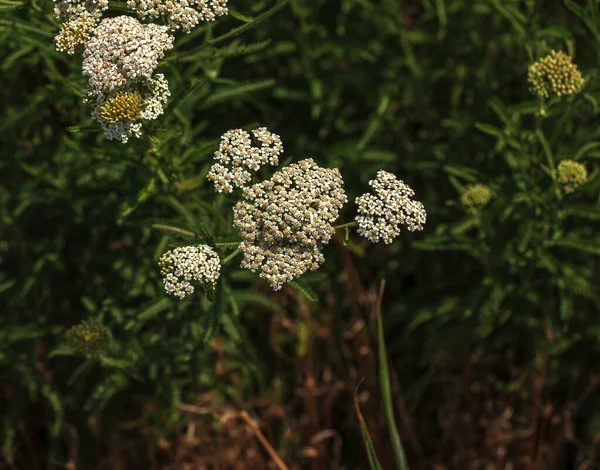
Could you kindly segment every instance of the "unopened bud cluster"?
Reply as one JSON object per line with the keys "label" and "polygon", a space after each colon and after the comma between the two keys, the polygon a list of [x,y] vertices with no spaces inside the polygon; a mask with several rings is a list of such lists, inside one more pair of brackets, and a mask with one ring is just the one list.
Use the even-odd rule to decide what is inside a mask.
{"label": "unopened bud cluster", "polygon": [[554,95],[561,96],[574,94],[580,91],[584,83],[584,79],[577,67],[572,61],[571,57],[561,51],[553,51],[549,55],[539,60],[530,66],[528,72],[528,79],[532,93],[541,99],[549,98]]}
{"label": "unopened bud cluster", "polygon": [[240,248],[244,255],[241,267],[255,271],[270,284],[274,290],[280,289],[284,283],[297,277],[309,270],[317,270],[324,260],[321,250],[323,245],[329,242],[335,232],[333,225],[347,199],[344,190],[340,170],[321,168],[310,158],[288,166],[277,172],[270,179],[243,189],[243,199],[234,206],[234,227],[239,231],[242,241]]}
{"label": "unopened bud cluster", "polygon": [[231,193],[235,187],[240,188],[251,182],[252,178],[251,170],[255,172],[268,163],[274,166],[279,164],[279,157],[283,151],[281,140],[279,136],[268,131],[264,126],[252,131],[252,135],[259,146],[253,145],[252,138],[249,133],[240,129],[234,129],[227,132],[222,136],[219,149],[213,157],[218,162],[213,164],[207,176],[208,180],[212,181],[217,192],[226,192]]}
{"label": "unopened bud cluster", "polygon": [[128,6],[137,12],[141,19],[157,19],[162,23],[166,20],[168,25],[149,23],[142,24],[138,19],[125,15],[102,18],[102,13],[109,8],[109,0],[55,0],[55,16],[63,20],[60,32],[55,38],[57,50],[69,54],[83,51],[82,74],[89,79],[89,85],[84,91],[84,100],[93,107],[92,118],[100,124],[107,138],[127,142],[130,137],[142,137],[142,120],[153,120],[163,113],[163,106],[170,95],[166,78],[155,72],[159,62],[173,46],[174,38],[168,31],[180,29],[188,32],[201,21],[213,21],[216,17],[227,13],[226,0],[128,0]]}
{"label": "unopened bud cluster", "polygon": [[227,0],[127,0],[128,7],[136,11],[141,19],[163,19],[166,23],[170,30],[181,30],[187,33],[202,21],[214,21],[217,16],[221,16],[228,13],[227,4]]}
{"label": "unopened bud cluster", "polygon": [[216,282],[220,275],[221,264],[218,254],[210,247],[206,245],[178,247],[163,254],[158,263],[163,280],[166,292],[171,295],[182,298],[193,293],[195,289],[192,281],[196,282],[205,290],[211,290],[215,288]]}
{"label": "unopened bud cluster", "polygon": [[401,180],[391,173],[381,170],[377,174],[376,179],[369,181],[369,185],[373,188],[373,193],[367,193],[357,198],[358,213],[356,220],[358,227],[358,233],[373,242],[383,241],[388,244],[401,233],[401,226],[405,226],[410,231],[422,230],[426,220],[426,210],[421,202],[411,199],[415,194],[413,190]]}
{"label": "unopened bud cluster", "polygon": [[470,212],[477,212],[481,208],[489,203],[492,197],[492,193],[489,187],[482,184],[472,184],[467,186],[461,195],[461,202]]}
{"label": "unopened bud cluster", "polygon": [[583,164],[570,160],[562,160],[558,165],[555,174],[555,180],[557,184],[561,186],[566,193],[571,193],[585,184],[588,178],[587,170]]}
{"label": "unopened bud cluster", "polygon": [[65,334],[68,345],[77,353],[88,356],[100,356],[108,352],[112,337],[110,330],[95,319],[83,320],[81,323],[70,328]]}

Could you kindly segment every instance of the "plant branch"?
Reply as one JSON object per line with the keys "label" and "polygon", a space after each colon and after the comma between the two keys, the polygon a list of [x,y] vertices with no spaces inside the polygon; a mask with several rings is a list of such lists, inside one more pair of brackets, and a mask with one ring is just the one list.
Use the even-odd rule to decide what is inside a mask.
{"label": "plant branch", "polygon": [[335,230],[337,230],[345,228],[350,228],[358,226],[358,224],[356,221],[352,221],[347,223],[335,226],[334,227]]}
{"label": "plant branch", "polygon": [[273,448],[264,435],[260,430],[256,424],[251,418],[246,411],[241,411],[240,416],[245,423],[249,426],[266,451],[270,456],[279,470],[289,470],[289,469]]}
{"label": "plant branch", "polygon": [[190,231],[176,227],[171,226],[164,224],[152,224],[151,227],[155,229],[170,231],[182,234],[188,236],[196,238],[201,238],[194,232]]}
{"label": "plant branch", "polygon": [[240,253],[240,249],[238,248],[231,253],[225,258],[223,260],[221,264],[224,265],[226,264],[234,258]]}

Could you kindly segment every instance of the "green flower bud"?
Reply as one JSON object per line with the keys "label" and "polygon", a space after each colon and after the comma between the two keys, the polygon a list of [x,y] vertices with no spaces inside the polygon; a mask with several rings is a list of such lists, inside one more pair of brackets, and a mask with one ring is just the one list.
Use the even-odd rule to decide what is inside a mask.
{"label": "green flower bud", "polygon": [[97,320],[92,319],[84,320],[79,324],[71,327],[65,334],[68,345],[75,351],[80,354],[88,356],[100,356],[105,354],[109,349],[112,336],[110,330],[104,326]]}
{"label": "green flower bud", "polygon": [[588,175],[587,170],[584,165],[572,160],[562,160],[558,165],[557,170],[554,175],[554,178],[557,184],[567,193],[571,193],[583,185],[587,181]]}
{"label": "green flower bud", "polygon": [[461,196],[461,203],[472,212],[476,212],[491,201],[492,194],[491,190],[486,186],[482,184],[474,184],[467,186]]}
{"label": "green flower bud", "polygon": [[531,92],[541,99],[548,98],[552,95],[561,96],[574,94],[580,91],[585,81],[582,75],[575,64],[573,64],[571,57],[561,51],[553,51],[549,55],[539,60],[530,66],[528,70],[528,78],[531,88]]}

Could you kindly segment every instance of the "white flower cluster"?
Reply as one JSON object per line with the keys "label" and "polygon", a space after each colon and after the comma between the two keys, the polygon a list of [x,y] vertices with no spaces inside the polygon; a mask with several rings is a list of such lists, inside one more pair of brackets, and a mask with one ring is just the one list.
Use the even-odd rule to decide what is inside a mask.
{"label": "white flower cluster", "polygon": [[82,73],[89,78],[90,91],[95,94],[108,93],[125,86],[131,86],[137,81],[151,78],[159,60],[163,58],[165,51],[172,49],[174,38],[168,34],[166,27],[153,24],[142,24],[134,18],[127,16],[104,18],[95,30],[93,37],[85,45]]}
{"label": "white flower cluster", "polygon": [[211,247],[204,245],[198,246],[189,246],[176,248],[165,253],[161,257],[158,262],[161,272],[166,292],[171,295],[181,298],[194,293],[194,287],[190,281],[195,281],[199,282],[203,289],[208,290],[214,289],[216,282],[220,276],[221,263],[218,255]]}
{"label": "white flower cluster", "polygon": [[355,218],[358,225],[358,233],[373,242],[377,242],[381,239],[388,244],[400,234],[400,226],[405,225],[409,231],[422,230],[426,220],[426,212],[422,203],[411,199],[415,194],[413,190],[401,180],[398,180],[394,174],[382,170],[377,173],[376,179],[369,181],[369,185],[373,188],[374,194],[369,193],[359,196],[356,200],[359,215]]}
{"label": "white flower cluster", "polygon": [[141,137],[142,120],[151,120],[163,113],[163,106],[170,95],[166,78],[155,71],[165,52],[173,48],[174,37],[167,31],[182,30],[188,32],[201,21],[214,21],[217,16],[227,14],[227,0],[127,0],[128,5],[143,19],[158,19],[162,23],[167,22],[167,26],[151,23],[143,24],[135,18],[126,15],[102,18],[102,12],[109,8],[109,0],[54,0],[54,15],[63,20],[60,32],[55,38],[57,50],[67,54],[83,51],[82,73],[89,79],[89,86],[84,91],[85,101],[93,106],[92,118],[100,123],[108,139],[118,139],[125,143],[130,136]]}
{"label": "white flower cluster", "polygon": [[[89,86],[85,91],[86,101],[93,105],[92,118],[100,123],[107,139],[117,139],[125,143],[130,136],[141,137],[142,124],[139,119],[154,120],[163,113],[163,106],[170,95],[167,79],[161,74],[153,74],[159,60],[163,58],[165,52],[173,47],[173,36],[167,33],[167,27],[153,24],[144,25],[134,18],[127,16],[118,16],[104,19],[95,30],[92,39],[86,42],[83,57],[83,75],[89,77]],[[104,118],[106,104],[120,99],[127,93],[138,93],[142,97],[139,101],[140,108],[121,113],[122,119],[109,121]],[[121,100],[123,108],[131,102]]]}
{"label": "white flower cluster", "polygon": [[[94,103],[94,108],[92,112],[92,118],[100,123],[107,139],[112,140],[120,140],[125,144],[131,136],[140,138],[142,134],[142,124],[139,119],[151,120],[155,119],[164,112],[163,106],[167,101],[170,94],[167,80],[163,74],[155,74],[153,77],[139,82],[140,87],[143,91],[140,93],[131,93],[140,95],[140,107],[139,111],[134,118],[130,115],[116,121],[107,119],[107,106],[113,102],[118,101],[124,92],[108,94],[101,93],[95,96],[91,94],[85,99]],[[125,87],[126,90],[130,90],[130,87]]]}
{"label": "white flower cluster", "polygon": [[347,201],[341,175],[338,169],[328,169],[319,167],[312,159],[306,159],[290,165],[275,173],[270,179],[243,189],[243,199],[234,206],[234,227],[239,230],[242,241],[240,248],[244,255],[241,267],[260,272],[260,276],[266,280],[274,290],[280,289],[284,283],[297,277],[309,270],[317,270],[324,260],[321,250],[323,245],[329,242],[335,232],[332,223],[338,218],[340,210]]}
{"label": "white flower cluster", "polygon": [[227,0],[127,0],[128,7],[136,11],[142,19],[152,18],[150,19],[164,18],[170,30],[181,30],[189,33],[191,29],[198,25],[202,21],[214,21],[217,16],[221,16],[228,13],[227,4]]}
{"label": "white flower cluster", "polygon": [[219,150],[215,153],[214,158],[218,163],[213,164],[207,177],[214,185],[216,191],[231,193],[235,187],[241,188],[249,183],[252,179],[252,175],[249,170],[257,171],[267,163],[274,166],[279,164],[279,157],[283,151],[281,140],[279,136],[268,131],[264,126],[252,131],[253,138],[260,143],[260,147],[254,146],[250,134],[240,129],[230,130],[222,136]]}
{"label": "white flower cluster", "polygon": [[54,0],[54,15],[58,18],[69,20],[75,19],[84,13],[94,14],[98,18],[100,17],[100,13],[108,8],[108,0]]}

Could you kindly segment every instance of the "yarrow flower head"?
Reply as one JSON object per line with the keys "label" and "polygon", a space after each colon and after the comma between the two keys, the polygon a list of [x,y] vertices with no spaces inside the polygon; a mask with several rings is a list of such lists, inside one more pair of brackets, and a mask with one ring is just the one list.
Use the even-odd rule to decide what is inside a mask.
{"label": "yarrow flower head", "polygon": [[167,27],[154,24],[142,24],[134,18],[127,16],[118,16],[103,19],[95,30],[92,38],[84,46],[82,73],[89,78],[89,91],[96,95],[107,94],[124,87],[132,86],[134,82],[150,79],[160,59],[164,57],[165,51],[172,49],[174,37],[167,33]]}
{"label": "yarrow flower head", "polygon": [[100,356],[108,352],[110,345],[112,336],[110,330],[95,319],[84,320],[79,324],[71,327],[65,334],[68,345],[75,351],[80,354],[88,356]]}
{"label": "yarrow flower head", "polygon": [[56,47],[58,51],[68,54],[74,54],[79,49],[83,48],[84,44],[92,37],[93,32],[97,25],[99,20],[98,16],[83,10],[82,13],[74,17],[70,20],[62,24],[60,32],[55,38]]}
{"label": "yarrow flower head", "polygon": [[234,227],[239,231],[242,241],[240,248],[244,255],[241,267],[256,272],[269,283],[274,290],[279,290],[284,283],[298,277],[309,270],[317,270],[324,260],[321,250],[323,245],[328,243],[335,232],[332,223],[339,217],[339,212],[347,200],[343,187],[343,182],[339,170],[322,168],[309,158],[288,166],[277,172],[270,179],[243,189],[243,199],[234,206]]}
{"label": "yarrow flower head", "polygon": [[490,202],[492,195],[492,191],[486,186],[482,184],[473,184],[467,186],[461,195],[461,202],[470,212],[477,212],[481,208]]}
{"label": "yarrow flower head", "polygon": [[221,16],[228,13],[227,4],[227,0],[127,0],[128,7],[136,11],[142,19],[150,18],[151,19],[162,18],[166,19],[169,29],[174,30],[181,30],[189,33],[192,28],[196,26],[202,21],[214,21],[217,16]]}
{"label": "yarrow flower head", "polygon": [[532,93],[541,99],[548,98],[552,95],[561,96],[574,94],[580,91],[585,81],[577,67],[572,61],[571,57],[561,51],[556,51],[552,50],[550,54],[531,65],[528,70],[528,80],[530,84]]}
{"label": "yarrow flower head", "polygon": [[566,193],[571,193],[583,185],[584,185],[587,180],[588,176],[587,170],[583,164],[570,160],[561,160],[558,166],[554,176],[556,183],[560,185]]}
{"label": "yarrow flower head", "polygon": [[206,245],[200,245],[198,246],[189,246],[176,248],[165,253],[160,258],[158,263],[165,287],[166,292],[171,295],[182,298],[193,293],[195,289],[191,281],[197,281],[203,290],[211,290],[215,288],[217,280],[220,276],[220,272],[221,266],[218,254],[210,247]]}
{"label": "yarrow flower head", "polygon": [[426,212],[422,203],[411,199],[415,194],[413,190],[401,180],[391,173],[380,170],[375,180],[368,181],[374,192],[357,197],[358,213],[356,220],[358,226],[357,233],[376,243],[381,239],[388,244],[401,233],[400,226],[405,225],[409,231],[422,230],[426,220]]}
{"label": "yarrow flower head", "polygon": [[54,0],[54,15],[58,18],[62,18],[69,21],[78,17],[85,13],[92,14],[97,18],[99,18],[101,12],[108,9],[108,0]]}
{"label": "yarrow flower head", "polygon": [[249,170],[257,171],[265,164],[278,165],[280,156],[283,151],[281,140],[279,136],[268,131],[264,126],[252,131],[252,135],[259,146],[253,145],[251,134],[240,129],[230,130],[222,136],[219,149],[213,157],[218,162],[213,164],[207,178],[214,183],[216,192],[226,192],[231,193],[235,187],[241,188],[249,183],[253,177]]}
{"label": "yarrow flower head", "polygon": [[155,74],[151,79],[143,80],[138,83],[137,88],[142,91],[131,91],[131,87],[124,87],[122,91],[105,94],[94,95],[88,91],[85,100],[94,104],[95,108],[92,112],[92,118],[100,123],[105,133],[105,137],[110,140],[114,139],[121,140],[124,144],[131,137],[141,137],[142,125],[141,120],[154,120],[164,112],[163,106],[167,101],[170,94],[167,81],[163,74]]}
{"label": "yarrow flower head", "polygon": [[142,96],[137,92],[118,92],[109,98],[103,106],[102,104],[100,114],[102,119],[108,123],[115,124],[121,121],[135,121],[139,120],[144,109],[144,102]]}

